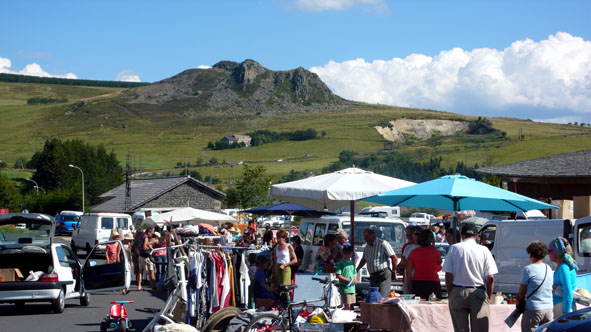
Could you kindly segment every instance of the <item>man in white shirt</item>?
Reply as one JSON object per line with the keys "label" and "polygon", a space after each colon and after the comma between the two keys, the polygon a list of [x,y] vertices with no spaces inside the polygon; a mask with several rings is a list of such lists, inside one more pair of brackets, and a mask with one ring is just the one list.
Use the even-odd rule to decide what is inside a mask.
{"label": "man in white shirt", "polygon": [[494,284],[494,274],[498,273],[495,261],[489,249],[476,243],[477,228],[473,223],[467,223],[461,228],[462,242],[451,246],[442,269],[446,274],[446,286],[448,294],[448,304],[455,332],[465,332],[470,331],[487,332],[489,328],[489,321],[490,315],[489,304],[492,299]]}

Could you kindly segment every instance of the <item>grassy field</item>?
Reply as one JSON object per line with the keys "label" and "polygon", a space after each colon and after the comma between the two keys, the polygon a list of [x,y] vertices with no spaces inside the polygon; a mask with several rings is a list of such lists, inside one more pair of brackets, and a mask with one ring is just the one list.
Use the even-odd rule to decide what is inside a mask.
{"label": "grassy field", "polygon": [[[231,163],[242,162],[253,165],[263,165],[274,180],[291,171],[316,171],[336,160],[341,150],[348,149],[364,154],[383,151],[388,142],[381,137],[373,127],[381,121],[388,121],[404,117],[418,119],[432,118],[447,119],[476,119],[471,117],[437,111],[358,104],[344,110],[319,113],[282,114],[271,116],[218,114],[208,110],[193,109],[190,105],[180,109],[126,103],[124,89],[0,82],[0,158],[12,166],[18,158],[29,159],[49,138],[78,139],[94,144],[101,143],[115,152],[123,164],[129,152],[136,168],[150,171],[173,169],[177,163],[187,161],[194,165],[199,157],[206,163],[213,157]],[[454,166],[458,160],[471,165],[475,163],[489,166],[584,149],[591,149],[591,128],[569,125],[545,124],[524,120],[504,118],[489,118],[495,128],[507,133],[507,139],[474,139],[467,137],[449,137],[436,141],[417,141],[410,145],[396,144],[392,147],[399,151],[412,153],[418,161],[441,156],[445,166]],[[231,134],[242,134],[260,129],[279,131],[289,131],[312,128],[319,132],[327,132],[325,137],[302,142],[287,141],[246,148],[215,151],[206,149],[207,143]],[[233,172],[239,179],[243,168],[239,166],[232,170],[227,166],[198,168],[202,176],[211,175],[227,183]],[[46,105],[27,105],[26,100],[32,97],[67,98],[69,103]],[[88,103],[78,109],[76,105],[82,99]],[[9,176],[18,179],[18,173]],[[519,137],[520,129],[524,139]]]}

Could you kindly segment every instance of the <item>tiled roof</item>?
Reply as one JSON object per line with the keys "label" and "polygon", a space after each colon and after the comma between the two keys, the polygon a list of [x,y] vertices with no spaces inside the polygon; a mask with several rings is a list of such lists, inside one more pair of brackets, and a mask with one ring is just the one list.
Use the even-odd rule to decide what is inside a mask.
{"label": "tiled roof", "polygon": [[[177,177],[147,178],[131,179],[131,204],[127,210],[132,211],[146,203],[175,188],[189,181],[195,184],[203,190],[217,196],[221,199],[226,197],[224,193],[201,182],[193,178],[185,176]],[[125,211],[125,197],[126,185],[125,183],[99,196],[108,200],[91,208],[92,211]]]}
{"label": "tiled roof", "polygon": [[521,177],[544,177],[548,178],[553,177],[562,178],[571,177],[576,178],[587,177],[591,177],[591,150],[583,150],[579,151],[553,155],[552,156],[495,166],[479,168],[476,172],[486,175],[508,176]]}

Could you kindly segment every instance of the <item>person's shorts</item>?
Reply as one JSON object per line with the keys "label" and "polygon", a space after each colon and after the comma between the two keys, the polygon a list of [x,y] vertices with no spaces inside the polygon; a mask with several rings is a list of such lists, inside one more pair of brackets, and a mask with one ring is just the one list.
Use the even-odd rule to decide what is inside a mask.
{"label": "person's shorts", "polygon": [[343,304],[352,304],[356,303],[356,300],[355,293],[341,293],[341,300]]}
{"label": "person's shorts", "polygon": [[146,258],[146,270],[149,271],[154,271],[155,269],[155,264],[148,258]]}
{"label": "person's shorts", "polygon": [[138,268],[138,272],[140,273],[144,273],[142,272],[147,271],[147,263],[149,260],[149,258],[141,257],[141,255],[138,259],[139,261]]}

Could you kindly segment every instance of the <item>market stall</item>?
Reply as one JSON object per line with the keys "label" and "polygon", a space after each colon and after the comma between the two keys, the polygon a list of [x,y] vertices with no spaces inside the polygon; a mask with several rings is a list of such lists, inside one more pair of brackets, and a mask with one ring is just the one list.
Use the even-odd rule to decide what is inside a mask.
{"label": "market stall", "polygon": [[[447,303],[429,303],[409,304],[404,302],[401,304],[373,303],[361,303],[361,321],[369,326],[370,330],[379,330],[377,329],[400,331],[453,331],[453,327],[448,305]],[[501,304],[497,305],[490,305],[490,311],[489,332],[521,331],[520,318],[510,329],[504,322],[505,318],[511,314],[515,308],[515,304]]]}

